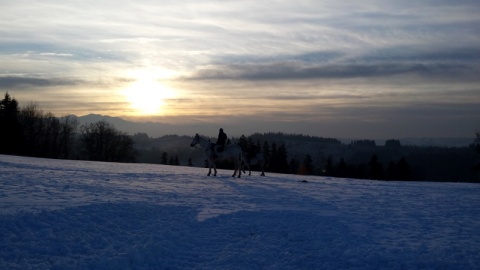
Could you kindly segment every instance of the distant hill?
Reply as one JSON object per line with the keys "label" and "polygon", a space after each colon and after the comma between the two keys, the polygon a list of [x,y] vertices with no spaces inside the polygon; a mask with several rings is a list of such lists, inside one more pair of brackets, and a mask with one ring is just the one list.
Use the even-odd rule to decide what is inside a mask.
{"label": "distant hill", "polygon": [[401,141],[402,145],[425,146],[435,146],[442,147],[440,146],[455,147],[462,147],[467,146],[473,143],[473,137],[471,138],[402,138]]}
{"label": "distant hill", "polygon": [[[138,133],[147,133],[150,137],[155,138],[167,135],[181,135],[192,136],[196,133],[205,134],[215,134],[218,128],[217,126],[210,124],[177,125],[153,122],[138,122],[130,121],[117,117],[95,114],[90,114],[83,116],[79,116],[71,115],[78,120],[80,124],[93,123],[104,120],[114,125],[115,128],[131,135]],[[426,146],[464,147],[470,145],[473,141],[473,137],[471,138],[395,138],[400,140],[402,145]],[[365,138],[338,138],[340,142],[347,144],[354,140],[363,139]],[[376,140],[376,144],[380,146],[385,144],[385,140]],[[303,139],[307,138],[312,141],[314,141],[319,137],[305,136]],[[244,135],[248,136],[251,134],[246,134]],[[392,138],[385,138],[388,139],[394,139]]]}
{"label": "distant hill", "polygon": [[104,120],[112,124],[117,129],[132,135],[136,133],[145,133],[152,137],[158,137],[166,135],[178,134],[179,135],[190,134],[195,135],[191,132],[192,127],[183,126],[152,122],[138,122],[130,121],[117,117],[113,117],[104,115],[94,114],[91,114],[83,116],[79,116],[71,115],[79,121],[80,125],[88,123],[94,123],[99,121]]}

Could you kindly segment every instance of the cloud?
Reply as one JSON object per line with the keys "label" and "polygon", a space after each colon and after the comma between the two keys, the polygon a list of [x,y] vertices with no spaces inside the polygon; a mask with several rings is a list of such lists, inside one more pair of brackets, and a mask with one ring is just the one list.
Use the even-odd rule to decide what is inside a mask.
{"label": "cloud", "polygon": [[352,59],[352,61],[359,62],[399,62],[406,63],[404,62],[431,63],[452,63],[477,64],[480,59],[480,48],[476,47],[461,46],[456,46],[452,48],[434,48],[427,46],[421,45],[419,46],[391,46],[384,48],[374,50]]}
{"label": "cloud", "polygon": [[43,78],[35,77],[13,76],[0,76],[0,88],[21,90],[22,89],[46,88],[53,87],[65,86],[88,87],[94,86],[97,87],[104,87],[106,88],[114,86],[124,85],[129,83],[134,80],[130,78],[105,78],[102,80],[96,80],[93,77],[92,80],[84,80],[80,79],[63,77],[61,78]]}
{"label": "cloud", "polygon": [[391,46],[384,48],[373,48],[361,54],[349,55],[347,51],[340,49],[336,51],[319,51],[294,55],[290,54],[269,56],[235,55],[237,56],[217,56],[212,64],[198,67],[198,70],[183,78],[189,80],[252,80],[256,81],[267,80],[341,79],[357,78],[359,77],[370,78],[409,74],[432,78],[451,78],[457,80],[475,80],[480,69],[480,49],[476,47],[440,48],[427,48],[423,45],[410,46]]}
{"label": "cloud", "polygon": [[0,77],[0,88],[13,89],[17,88],[32,87],[38,87],[61,86],[71,86],[81,84],[82,82],[78,80],[60,79],[50,79],[40,78],[24,77],[8,76]]}
{"label": "cloud", "polygon": [[464,64],[454,64],[456,63],[442,64],[404,63],[397,63],[393,62],[389,63],[355,64],[307,65],[295,62],[281,62],[269,64],[255,64],[216,66],[198,71],[191,76],[182,79],[191,80],[276,80],[334,79],[367,78],[383,77],[396,75],[413,74],[424,76],[443,78],[446,76],[453,76],[470,77],[480,69],[478,66],[471,67]]}

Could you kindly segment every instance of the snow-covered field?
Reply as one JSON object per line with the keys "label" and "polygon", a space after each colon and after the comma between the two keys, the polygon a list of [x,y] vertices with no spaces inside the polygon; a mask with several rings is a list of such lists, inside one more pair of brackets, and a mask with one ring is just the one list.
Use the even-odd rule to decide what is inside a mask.
{"label": "snow-covered field", "polygon": [[261,178],[256,171],[239,179],[230,177],[232,172],[220,170],[218,177],[206,177],[207,169],[143,164],[126,164],[40,159],[0,155],[0,269],[480,269],[480,185],[464,183],[391,182],[270,174]]}

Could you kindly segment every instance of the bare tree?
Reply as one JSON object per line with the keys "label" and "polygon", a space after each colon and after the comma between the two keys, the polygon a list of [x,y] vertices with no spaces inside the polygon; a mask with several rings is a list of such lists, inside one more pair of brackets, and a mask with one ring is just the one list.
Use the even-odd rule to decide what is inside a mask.
{"label": "bare tree", "polygon": [[77,131],[79,125],[78,120],[70,115],[61,118],[61,128],[59,145],[60,149],[60,158],[70,159],[73,153],[73,148],[75,144],[75,135]]}
{"label": "bare tree", "polygon": [[20,111],[20,121],[22,125],[23,135],[22,133],[23,141],[22,154],[29,156],[41,156],[41,141],[43,125],[43,111],[39,110],[37,103],[30,103],[24,107]]}
{"label": "bare tree", "polygon": [[104,120],[102,120],[96,123],[85,124],[80,127],[80,141],[83,151],[83,158],[88,160],[120,162],[135,162],[135,151],[133,147],[133,141],[131,137],[124,133],[118,131],[109,123]]}

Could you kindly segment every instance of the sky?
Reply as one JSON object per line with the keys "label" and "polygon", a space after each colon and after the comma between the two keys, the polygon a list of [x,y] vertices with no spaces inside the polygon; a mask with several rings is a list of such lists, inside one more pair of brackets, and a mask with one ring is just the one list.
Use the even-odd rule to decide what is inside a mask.
{"label": "sky", "polygon": [[25,106],[33,102],[43,110],[61,116],[72,114],[80,116],[92,113],[113,116],[135,121],[149,121],[179,125],[203,125],[212,127],[214,136],[220,126],[232,135],[249,134],[256,132],[281,132],[340,138],[367,138],[372,139],[418,137],[474,137],[480,126],[480,4],[477,0],[447,1],[443,0],[367,1],[214,1],[127,1],[123,0],[109,1],[12,1],[0,0],[0,92],[7,92]]}

